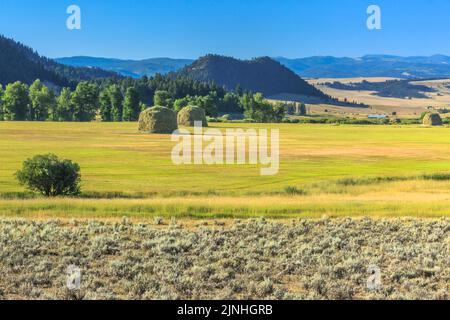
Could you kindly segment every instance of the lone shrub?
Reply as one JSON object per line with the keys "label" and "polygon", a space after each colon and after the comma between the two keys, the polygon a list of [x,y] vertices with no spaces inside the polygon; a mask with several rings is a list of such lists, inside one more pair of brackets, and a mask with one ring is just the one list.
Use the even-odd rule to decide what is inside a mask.
{"label": "lone shrub", "polygon": [[306,194],[304,190],[298,189],[297,187],[293,186],[288,186],[284,188],[284,192],[289,195],[295,196],[296,195],[304,195]]}
{"label": "lone shrub", "polygon": [[153,133],[171,133],[178,128],[176,115],[174,111],[165,107],[156,106],[156,107],[149,108],[141,112],[139,119],[139,131]]}
{"label": "lone shrub", "polygon": [[199,107],[192,106],[188,106],[184,108],[178,113],[178,125],[187,126],[194,126],[195,122],[202,122],[202,127],[207,127],[207,121],[204,109],[203,109]]}
{"label": "lone shrub", "polygon": [[45,196],[49,197],[77,195],[80,193],[80,189],[79,185],[80,181],[80,169],[79,165],[69,160],[60,160],[55,154],[50,154],[46,155],[38,155],[26,160],[23,164],[23,168],[15,174],[20,184],[27,186],[30,190],[39,192]]}
{"label": "lone shrub", "polygon": [[439,114],[435,113],[427,113],[423,118],[423,125],[430,126],[441,126],[442,124],[442,120]]}

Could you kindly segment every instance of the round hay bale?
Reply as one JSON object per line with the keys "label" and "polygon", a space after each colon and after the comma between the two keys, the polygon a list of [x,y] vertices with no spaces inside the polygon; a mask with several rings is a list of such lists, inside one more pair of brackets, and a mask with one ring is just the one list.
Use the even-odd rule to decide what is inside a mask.
{"label": "round hay bale", "polygon": [[184,108],[178,113],[177,119],[178,121],[178,125],[186,126],[190,126],[190,127],[194,126],[194,122],[198,121],[201,122],[203,127],[207,127],[208,126],[206,117],[204,109],[194,106],[188,106]]}
{"label": "round hay bale", "polygon": [[149,108],[141,112],[139,119],[139,131],[153,133],[169,134],[178,129],[176,115],[174,111],[170,109],[165,107],[155,106],[156,107]]}
{"label": "round hay bale", "polygon": [[442,124],[442,120],[439,114],[435,113],[428,113],[424,116],[423,121],[423,125],[430,126],[441,126]]}
{"label": "round hay bale", "polygon": [[231,115],[229,114],[225,114],[220,118],[224,121],[228,121],[231,120]]}

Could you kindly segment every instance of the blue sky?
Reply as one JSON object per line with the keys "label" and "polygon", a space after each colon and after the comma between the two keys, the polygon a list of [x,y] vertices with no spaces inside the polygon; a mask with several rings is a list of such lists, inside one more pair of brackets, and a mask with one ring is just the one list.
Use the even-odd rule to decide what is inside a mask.
{"label": "blue sky", "polygon": [[[272,56],[301,57],[316,55],[327,55],[356,57],[376,53],[403,55],[415,55],[450,54],[450,1],[446,0],[231,0],[12,0],[0,0],[0,33],[29,45],[42,54],[53,58],[65,56],[83,55],[137,59],[155,57],[196,58],[207,53],[218,53],[243,58],[249,58],[264,55]],[[366,9],[371,4],[379,5],[382,13],[382,30],[368,30],[366,26]],[[66,27],[67,7],[72,4],[79,5],[82,13],[82,29],[69,31]]]}

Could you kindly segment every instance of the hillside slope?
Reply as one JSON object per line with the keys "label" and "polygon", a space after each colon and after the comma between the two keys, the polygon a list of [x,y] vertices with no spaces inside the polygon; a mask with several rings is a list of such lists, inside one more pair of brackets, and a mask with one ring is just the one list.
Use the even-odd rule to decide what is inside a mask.
{"label": "hillside slope", "polygon": [[59,86],[68,86],[80,80],[87,80],[99,78],[115,77],[118,74],[96,68],[77,68],[63,65],[45,57],[41,56],[31,48],[24,45],[13,40],[0,35],[0,83],[5,85],[12,82],[21,81],[29,84],[37,79]]}
{"label": "hillside slope", "polygon": [[178,76],[186,76],[201,81],[213,81],[220,85],[225,86],[228,90],[233,90],[239,85],[245,90],[249,90],[255,92],[260,92],[267,96],[285,93],[319,97],[325,97],[322,92],[306,82],[292,71],[269,57],[263,57],[250,60],[239,60],[234,58],[215,55],[207,55],[197,60],[190,65],[175,73]]}

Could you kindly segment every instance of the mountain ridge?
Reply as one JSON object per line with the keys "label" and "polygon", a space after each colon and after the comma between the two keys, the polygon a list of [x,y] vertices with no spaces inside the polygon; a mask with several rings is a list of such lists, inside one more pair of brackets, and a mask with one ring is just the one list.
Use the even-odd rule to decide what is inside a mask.
{"label": "mountain ridge", "polygon": [[[435,78],[450,77],[450,56],[439,54],[428,56],[414,56],[404,57],[395,55],[375,54],[368,54],[358,58],[325,56],[315,56],[300,58],[272,57],[302,77],[313,78],[338,78],[361,77],[393,77],[409,79],[414,78]],[[152,58],[140,60],[88,57],[90,56],[78,56],[54,59],[61,63],[76,66],[94,66],[117,72],[125,76],[140,77],[145,75],[150,76],[159,73],[164,74],[177,71],[196,60],[190,59],[162,58]]]}
{"label": "mountain ridge", "polygon": [[106,58],[102,57],[78,56],[57,58],[55,60],[60,63],[76,67],[95,67],[116,72],[124,76],[129,76],[134,78],[138,78],[144,76],[152,76],[157,73],[164,74],[178,70],[194,61],[191,59],[175,59],[164,57],[151,58],[139,60],[127,59]]}
{"label": "mountain ridge", "polygon": [[116,77],[120,75],[102,69],[81,67],[77,68],[64,65],[46,57],[40,55],[33,49],[21,43],[9,38],[0,35],[0,84],[5,85],[17,81],[21,81],[28,84],[37,79],[47,82],[60,87],[73,85],[80,80],[90,80],[99,78]]}
{"label": "mountain ridge", "polygon": [[450,77],[450,57],[443,55],[421,56],[415,56],[405,57],[392,55],[372,54],[357,58],[322,56],[318,56],[305,58],[291,59],[280,57],[275,59],[304,77],[313,78],[340,78],[363,77],[392,77],[409,79],[414,78],[439,78]]}

